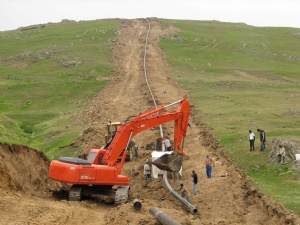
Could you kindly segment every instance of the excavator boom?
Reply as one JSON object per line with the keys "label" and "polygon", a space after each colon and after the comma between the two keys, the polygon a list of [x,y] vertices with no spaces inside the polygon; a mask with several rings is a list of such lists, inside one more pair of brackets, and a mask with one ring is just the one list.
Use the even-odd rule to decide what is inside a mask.
{"label": "excavator boom", "polygon": [[104,156],[102,162],[110,166],[116,165],[119,156],[125,147],[129,140],[137,134],[141,132],[149,129],[169,122],[174,121],[174,151],[184,156],[185,154],[183,151],[181,146],[183,138],[186,136],[186,132],[188,125],[188,121],[190,112],[190,108],[189,103],[186,99],[175,102],[180,104],[175,112],[168,112],[162,113],[167,107],[173,105],[174,103],[166,106],[162,106],[133,118],[128,121],[123,123],[119,128],[111,143],[108,147],[107,152]]}

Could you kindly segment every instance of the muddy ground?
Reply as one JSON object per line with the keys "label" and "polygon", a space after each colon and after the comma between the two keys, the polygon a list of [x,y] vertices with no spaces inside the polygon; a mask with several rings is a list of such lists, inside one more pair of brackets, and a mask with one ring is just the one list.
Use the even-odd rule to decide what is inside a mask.
{"label": "muddy ground", "polygon": [[[67,202],[64,191],[69,187],[50,180],[47,175],[49,164],[42,153],[24,146],[0,144],[0,224],[100,224],[104,225],[147,224],[152,225],[159,224],[149,212],[150,207],[157,207],[177,221],[182,224],[262,224],[266,225],[281,224],[300,224],[300,218],[285,208],[280,204],[259,192],[249,177],[234,164],[223,148],[216,140],[213,132],[194,115],[193,101],[192,112],[184,149],[186,153],[183,164],[183,172],[182,181],[192,194],[191,170],[196,170],[199,179],[197,195],[191,195],[192,203],[199,209],[197,214],[188,212],[187,207],[170,194],[161,178],[146,181],[143,176],[143,166],[146,159],[151,159],[151,150],[146,150],[146,146],[155,140],[159,135],[159,129],[152,129],[139,134],[133,138],[139,149],[139,157],[133,161],[125,163],[123,173],[131,177],[131,199],[139,199],[142,204],[141,210],[134,210],[132,200],[127,204],[117,206],[102,203],[96,199],[91,199],[79,202]],[[143,57],[145,41],[148,25],[147,21],[143,19],[135,20],[122,20],[122,27],[116,32],[117,38],[111,60],[116,66],[111,78],[110,84],[94,98],[89,100],[82,108],[82,113],[76,122],[83,123],[88,128],[74,145],[83,146],[82,153],[87,153],[90,148],[101,148],[104,128],[108,121],[121,121],[132,115],[137,115],[153,108],[153,103],[144,79]],[[148,79],[158,105],[165,105],[186,97],[189,99],[187,92],[181,88],[172,78],[170,69],[161,50],[157,44],[160,37],[175,31],[171,28],[165,29],[159,21],[151,19],[151,28],[147,52],[147,71]],[[206,154],[210,154],[217,163],[213,169],[213,179],[206,179],[204,162]],[[173,123],[164,126],[164,134],[172,137]],[[171,178],[169,183],[173,185]]]}

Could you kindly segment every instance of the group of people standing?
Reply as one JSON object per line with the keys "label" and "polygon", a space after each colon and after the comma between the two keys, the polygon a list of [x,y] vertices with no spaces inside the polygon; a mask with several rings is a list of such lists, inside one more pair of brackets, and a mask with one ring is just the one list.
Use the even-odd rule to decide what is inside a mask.
{"label": "group of people standing", "polygon": [[[212,167],[216,165],[215,164],[213,160],[208,156],[210,155],[206,155],[205,161],[206,173],[207,178],[212,178]],[[164,146],[167,151],[171,151],[172,150],[172,146],[168,137],[165,138],[161,137],[156,140],[155,144],[155,148],[156,150],[159,144],[165,145]],[[187,199],[187,201],[191,203],[191,200],[190,193],[185,187],[182,181],[180,183],[179,182],[180,186],[176,191],[180,192],[183,198]],[[193,191],[194,195],[197,195],[198,176],[194,169],[193,171],[192,169],[191,178],[192,176],[192,181]],[[144,165],[144,175],[146,180],[149,180],[151,177],[151,164],[148,159],[147,159]],[[175,180],[177,177],[175,172],[172,173],[172,177],[174,180],[174,187],[175,185]]]}
{"label": "group of people standing", "polygon": [[[192,203],[190,195],[190,193],[184,186],[183,182],[180,182],[180,188],[175,191],[180,192],[182,197],[186,199],[189,203]],[[193,190],[195,196],[197,194],[197,190],[198,178],[197,173],[193,170],[191,176],[192,178]]]}
{"label": "group of people standing", "polygon": [[[207,178],[212,178],[212,167],[216,165],[215,164],[213,160],[208,156],[210,155],[206,155],[205,162],[206,170],[206,174]],[[186,199],[189,203],[193,203],[191,201],[190,193],[185,187],[182,181],[178,184],[180,184],[180,187],[176,191],[180,192],[182,197]],[[193,191],[194,195],[197,195],[197,191],[198,177],[197,172],[196,174],[195,170],[192,170],[191,177],[192,177],[192,181]],[[149,160],[147,159],[144,165],[144,171],[145,179],[148,180],[151,178],[151,168]],[[175,179],[175,176],[173,176],[173,179]]]}
{"label": "group of people standing", "polygon": [[[277,163],[284,164],[285,158],[285,153],[286,155],[285,148],[281,145],[278,146],[277,156],[278,160]],[[257,129],[258,133],[259,131],[260,139],[260,151],[264,151],[265,149],[266,136],[265,131],[261,129]],[[250,148],[250,152],[253,151],[254,151],[255,134],[250,130],[249,129],[249,134]]]}
{"label": "group of people standing", "polygon": [[[207,178],[212,178],[212,166],[215,166],[214,160],[209,157],[209,155],[206,155],[205,163],[206,169],[206,174]],[[177,190],[175,191],[181,191],[181,193],[182,197],[187,199],[187,201],[191,203],[191,200],[189,191],[183,186],[183,182],[180,182],[180,188]],[[197,195],[197,192],[198,176],[194,169],[191,174],[192,180],[192,182],[194,195]]]}
{"label": "group of people standing", "polygon": [[[257,129],[257,132],[259,132],[260,138],[260,151],[264,151],[265,150],[265,146],[266,138],[265,131],[261,129]],[[255,134],[251,131],[253,130],[249,130],[249,135],[250,147],[250,151],[254,151],[255,149],[254,145],[255,139]]]}

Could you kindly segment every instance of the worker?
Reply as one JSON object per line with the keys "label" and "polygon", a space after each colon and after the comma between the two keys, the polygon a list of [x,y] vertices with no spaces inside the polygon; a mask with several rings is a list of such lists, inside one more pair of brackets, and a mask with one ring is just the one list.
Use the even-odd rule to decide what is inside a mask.
{"label": "worker", "polygon": [[161,150],[162,145],[161,147],[162,143],[162,137],[159,137],[159,139],[158,137],[154,143],[153,149],[156,150]]}
{"label": "worker", "polygon": [[182,174],[182,165],[180,169],[180,170],[176,172],[173,172],[171,173],[173,181],[173,185],[175,186],[176,184],[176,180],[181,180]]}
{"label": "worker", "polygon": [[149,163],[149,161],[147,158],[144,165],[144,171],[145,179],[147,180],[151,178],[151,167]]}
{"label": "worker", "polygon": [[135,145],[134,148],[134,153],[136,154],[134,154],[137,159],[138,157],[138,146]]}
{"label": "worker", "polygon": [[206,167],[206,172],[207,178],[211,178],[212,176],[212,166],[215,166],[214,160],[213,160],[208,156],[210,155],[206,155],[205,163]]}
{"label": "worker", "polygon": [[192,204],[190,196],[190,192],[184,187],[183,182],[180,182],[180,188],[177,190],[175,191],[179,192],[179,191],[181,192],[181,196],[186,199],[187,199],[187,200],[190,204],[191,202]]}
{"label": "worker", "polygon": [[172,149],[172,147],[169,139],[167,138],[169,137],[165,137],[163,140],[163,144],[165,145],[165,148],[167,151],[171,151]]}
{"label": "worker", "polygon": [[194,195],[198,194],[197,193],[197,189],[198,177],[195,171],[193,169],[191,176],[192,176],[192,180]]}
{"label": "worker", "polygon": [[277,155],[278,159],[278,163],[283,164],[284,164],[285,157],[286,151],[285,153],[285,148],[281,145],[279,145],[279,149]]}
{"label": "worker", "polygon": [[257,130],[260,134],[260,140],[261,144],[260,147],[260,151],[264,151],[265,149],[266,135],[264,130],[258,129]]}
{"label": "worker", "polygon": [[179,173],[177,172],[173,172],[172,171],[171,176],[173,180],[173,185],[175,188],[176,182],[179,178]]}
{"label": "worker", "polygon": [[250,151],[254,151],[255,147],[254,149],[255,135],[250,129],[249,131],[249,135],[250,147]]}

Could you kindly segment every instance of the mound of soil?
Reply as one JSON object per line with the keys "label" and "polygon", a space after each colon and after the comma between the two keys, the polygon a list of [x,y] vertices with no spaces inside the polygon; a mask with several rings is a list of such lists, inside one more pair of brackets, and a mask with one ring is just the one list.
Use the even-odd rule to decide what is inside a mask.
{"label": "mound of soil", "polygon": [[40,196],[47,193],[49,194],[50,191],[55,189],[59,190],[62,186],[61,184],[54,181],[48,178],[48,171],[50,163],[46,158],[43,152],[38,151],[22,145],[7,145],[0,142],[0,190],[3,194],[11,192],[19,192],[27,194]]}

